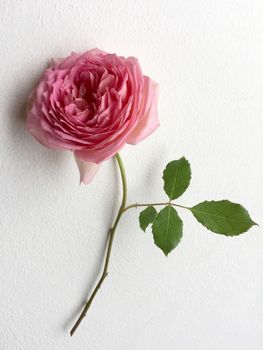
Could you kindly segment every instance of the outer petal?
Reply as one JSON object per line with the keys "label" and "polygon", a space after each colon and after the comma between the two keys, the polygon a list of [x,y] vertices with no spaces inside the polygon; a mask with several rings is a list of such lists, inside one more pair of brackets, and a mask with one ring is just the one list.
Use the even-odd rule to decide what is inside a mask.
{"label": "outer petal", "polygon": [[160,125],[158,117],[157,105],[158,103],[158,84],[156,83],[148,77],[144,75],[144,83],[142,101],[141,107],[139,113],[140,115],[138,123],[129,135],[126,142],[130,144],[136,144],[150,135]]}
{"label": "outer petal", "polygon": [[[35,139],[43,145],[49,148],[47,138],[48,140],[48,133],[42,129],[40,124],[39,117],[42,113],[42,111],[37,110],[37,113],[33,113],[33,107],[35,111],[36,109],[36,104],[35,100],[36,96],[36,90],[33,90],[29,96],[27,103],[27,114],[26,127],[29,133],[34,136]],[[42,95],[43,94],[44,90],[41,90]]]}
{"label": "outer petal", "polygon": [[100,164],[93,163],[85,161],[80,159],[74,154],[75,159],[78,166],[79,171],[80,175],[80,183],[89,184],[92,180],[96,174],[100,166]]}
{"label": "outer petal", "polygon": [[72,54],[66,58],[53,58],[51,61],[51,65],[53,69],[63,69],[72,68],[76,63],[79,59],[84,58],[87,56],[91,54],[94,55],[99,55],[103,56],[108,54],[106,52],[96,48],[95,48],[81,54],[74,52],[70,53]]}

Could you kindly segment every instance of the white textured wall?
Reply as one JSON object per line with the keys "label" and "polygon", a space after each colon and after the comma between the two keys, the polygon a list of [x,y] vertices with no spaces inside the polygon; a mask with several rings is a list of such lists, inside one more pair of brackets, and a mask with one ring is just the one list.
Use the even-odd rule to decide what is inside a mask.
{"label": "white textured wall", "polygon": [[263,244],[262,229],[255,227],[239,238],[225,238],[204,230],[188,213],[180,212],[185,222],[183,240],[176,250],[166,259],[161,251],[154,246],[151,235],[142,233],[138,227],[136,210],[128,212],[120,224],[114,246],[109,276],[75,337],[70,338],[68,332],[98,274],[107,232],[120,200],[120,182],[113,161],[106,162],[92,184],[86,187],[78,185],[78,173],[71,155],[45,149],[25,132],[25,102],[27,95],[51,57],[68,55],[72,51],[81,51],[95,47],[120,54],[138,56],[144,71],[160,83],[160,128],[152,137],[135,147],[126,147],[122,153],[127,168],[130,202],[163,200],[161,173],[167,162],[185,155],[192,163],[193,175],[191,187],[179,202],[190,205],[206,199],[228,198],[246,205],[255,221],[263,223],[263,24],[263,2],[251,0],[196,0],[70,1],[2,0],[0,4],[1,22],[0,76],[1,139],[0,170],[0,345],[0,350],[124,350],[248,350],[260,350],[263,346]]}

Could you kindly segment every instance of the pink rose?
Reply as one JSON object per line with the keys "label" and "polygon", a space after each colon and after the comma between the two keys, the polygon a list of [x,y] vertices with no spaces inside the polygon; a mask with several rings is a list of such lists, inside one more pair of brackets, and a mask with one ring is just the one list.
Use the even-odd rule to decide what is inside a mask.
{"label": "pink rose", "polygon": [[44,73],[38,85],[29,98],[28,108],[27,129],[38,141],[47,147],[52,148],[73,151],[80,171],[80,181],[86,184],[90,182],[96,173],[101,162],[115,155],[126,143],[135,144],[147,137],[159,126],[157,111],[158,85],[148,77],[143,75],[137,59],[133,57],[126,58],[94,49],[81,54],[73,53],[67,58],[54,60],[51,65]]}

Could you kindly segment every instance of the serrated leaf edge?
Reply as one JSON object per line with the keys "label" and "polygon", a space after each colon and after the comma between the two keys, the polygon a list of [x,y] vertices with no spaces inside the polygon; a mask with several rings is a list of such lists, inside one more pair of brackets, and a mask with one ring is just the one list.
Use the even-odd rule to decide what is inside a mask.
{"label": "serrated leaf edge", "polygon": [[[165,206],[162,210],[168,207],[173,209],[174,210],[181,221],[182,227],[182,234],[176,245],[176,246],[166,253],[164,252],[162,248],[158,246],[155,240],[153,229],[154,221],[153,223],[151,229],[152,227],[152,232],[155,245],[163,252],[166,257],[178,246],[182,239],[183,235],[183,222],[179,215],[178,214],[177,210],[171,205],[166,205],[168,206]],[[156,216],[155,220],[156,219],[159,213],[158,212]]]}
{"label": "serrated leaf edge", "polygon": [[[174,200],[182,196],[189,186],[192,178],[192,174],[191,165],[189,161],[184,156],[176,160],[173,160],[167,163],[165,169],[164,168],[162,178],[164,182],[163,188],[166,194],[169,198],[170,200]],[[190,174],[189,182],[187,187],[183,193],[179,196],[175,198],[172,199],[168,194],[165,189],[165,182],[164,175],[167,168],[172,162],[183,160],[184,159],[186,161],[189,166]],[[173,192],[176,181],[176,177],[178,176],[175,176],[175,180],[173,185],[173,189],[172,192]]]}
{"label": "serrated leaf edge", "polygon": [[[191,208],[190,209],[196,220],[208,230],[214,233],[228,237],[235,237],[247,232],[254,226],[259,226],[257,223],[252,220],[248,211],[244,206],[238,203],[232,202],[226,199],[221,199],[223,200],[212,200],[210,201],[206,200],[197,204]],[[249,217],[251,221],[251,226],[246,230],[240,233],[236,234],[229,234],[219,233],[215,231],[208,227],[195,216],[194,213],[195,207],[200,204],[214,202],[222,202],[220,201],[225,201],[230,202],[233,204],[239,205],[240,206],[245,210]],[[220,217],[219,215],[210,215],[213,216]],[[195,210],[201,212],[203,211],[197,210]],[[223,218],[225,218],[226,217],[221,217]],[[207,212],[202,212],[205,213]]]}
{"label": "serrated leaf edge", "polygon": [[[151,223],[152,225],[155,219],[158,214],[158,213],[155,208],[154,206],[150,205],[148,206],[143,210],[139,213],[139,225],[141,229],[145,232],[146,232],[146,230],[149,226]],[[152,222],[149,222],[147,226],[145,228],[144,230],[141,226],[141,224],[140,217],[141,219],[141,214],[149,208],[153,208],[155,212],[155,217]]]}

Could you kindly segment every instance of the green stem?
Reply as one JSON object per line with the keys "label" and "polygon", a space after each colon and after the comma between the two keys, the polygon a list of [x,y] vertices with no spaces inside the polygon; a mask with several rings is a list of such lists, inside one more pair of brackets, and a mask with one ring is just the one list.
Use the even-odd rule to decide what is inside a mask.
{"label": "green stem", "polygon": [[118,152],[115,156],[117,161],[121,176],[122,182],[123,193],[121,205],[113,225],[109,232],[109,236],[106,255],[104,266],[101,276],[90,297],[84,307],[79,317],[70,332],[70,335],[73,336],[73,335],[86,315],[88,310],[92,303],[98,291],[108,274],[108,270],[111,254],[113,242],[116,230],[120,220],[122,216],[128,209],[140,207],[153,206],[163,206],[170,205],[186,209],[191,210],[191,208],[170,202],[158,203],[151,203],[133,204],[126,206],[127,196],[127,184],[125,171],[123,163],[121,158]]}
{"label": "green stem", "polygon": [[184,206],[170,202],[162,202],[160,203],[145,203],[139,204],[137,203],[129,205],[126,208],[125,206],[124,212],[128,210],[128,209],[140,207],[157,206],[164,206],[169,205],[182,208],[185,209],[191,210],[191,208],[189,207]]}
{"label": "green stem", "polygon": [[108,274],[108,269],[112,248],[115,232],[121,217],[126,210],[125,205],[126,207],[127,195],[127,184],[125,171],[122,160],[118,152],[115,156],[120,170],[122,182],[123,193],[122,202],[118,212],[117,216],[113,225],[109,232],[109,238],[106,256],[103,270],[100,278],[98,282],[86,304],[83,310],[70,332],[70,335],[73,336],[79,325],[86,315],[89,308],[104,280]]}

